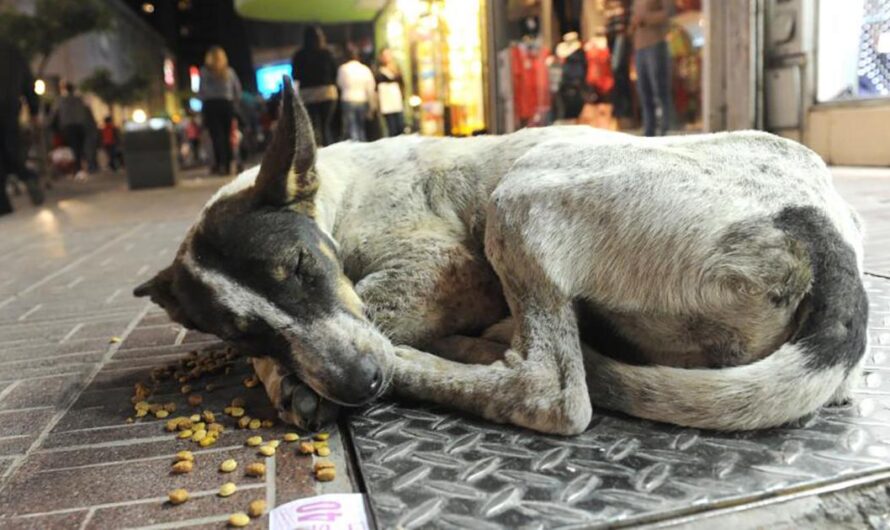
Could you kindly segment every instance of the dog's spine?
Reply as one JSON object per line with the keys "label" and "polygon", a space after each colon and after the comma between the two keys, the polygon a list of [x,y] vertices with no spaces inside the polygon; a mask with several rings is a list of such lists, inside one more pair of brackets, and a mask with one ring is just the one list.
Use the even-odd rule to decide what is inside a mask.
{"label": "dog's spine", "polygon": [[658,366],[637,366],[622,363],[592,351],[586,351],[588,387],[594,405],[617,410],[640,417],[692,427],[723,430],[744,430],[778,426],[811,414],[840,394],[850,378],[855,377],[867,344],[868,303],[855,254],[826,217],[815,209],[808,208],[787,208],[773,218],[774,225],[807,247],[813,275],[813,282],[803,302],[808,309],[795,337],[768,356],[751,364],[717,369],[688,369]]}

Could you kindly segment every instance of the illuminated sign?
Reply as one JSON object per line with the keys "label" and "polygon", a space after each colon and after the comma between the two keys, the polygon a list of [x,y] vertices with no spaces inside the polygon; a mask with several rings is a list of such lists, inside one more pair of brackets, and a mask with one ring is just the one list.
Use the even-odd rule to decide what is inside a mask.
{"label": "illuminated sign", "polygon": [[197,93],[200,88],[200,71],[198,67],[193,65],[189,67],[189,73],[190,87],[192,92]]}
{"label": "illuminated sign", "polygon": [[171,87],[175,86],[175,73],[173,60],[169,58],[165,58],[163,64],[163,68],[164,82],[166,86]]}
{"label": "illuminated sign", "polygon": [[266,100],[276,93],[281,90],[282,80],[283,75],[292,76],[292,65],[289,63],[276,63],[263,66],[256,70],[256,78],[258,90]]}

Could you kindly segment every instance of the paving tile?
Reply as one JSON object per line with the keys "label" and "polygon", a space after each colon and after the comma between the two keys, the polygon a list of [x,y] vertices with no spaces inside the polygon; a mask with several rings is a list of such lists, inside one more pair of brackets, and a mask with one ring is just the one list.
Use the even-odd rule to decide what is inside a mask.
{"label": "paving tile", "polygon": [[42,409],[38,410],[34,410],[12,411],[4,413],[0,413],[0,438],[22,435],[31,435],[39,433],[46,424],[55,414],[54,409]]}
{"label": "paving tile", "polygon": [[0,519],[0,525],[6,530],[44,530],[67,529],[78,529],[87,515],[88,510],[82,510],[60,514],[41,515],[29,517],[16,517],[9,519]]}
{"label": "paving tile", "polygon": [[[5,397],[0,403],[0,410],[44,406],[52,406],[64,402],[72,392],[77,390],[82,382],[84,369],[80,368],[77,374],[48,377],[38,379],[24,380]],[[52,368],[47,368],[42,371],[54,372]]]}
{"label": "paving tile", "polygon": [[244,466],[255,459],[247,449],[240,446],[234,449],[219,452],[214,464],[228,458],[234,458],[240,462],[239,470],[226,477],[219,473],[216,465],[196,465],[192,472],[184,475],[172,475],[170,471],[171,463],[166,459],[143,461],[132,461],[118,464],[39,471],[29,462],[0,495],[0,505],[13,514],[22,514],[92,506],[99,504],[123,502],[149,498],[166,496],[169,490],[179,488],[195,491],[207,490],[209,485],[214,489],[224,482],[231,480],[239,484],[263,484],[265,479],[244,476]]}
{"label": "paving tile", "polygon": [[[246,512],[248,504],[254,499],[265,499],[265,487],[238,490],[231,497],[222,498],[210,492],[191,497],[186,503],[175,506],[163,499],[127,506],[97,509],[86,529],[133,528],[171,522],[212,517],[217,517],[220,522],[207,524],[209,528],[226,528],[225,522],[231,513],[242,511]],[[249,528],[256,528],[258,524],[254,523]],[[263,523],[268,518],[263,517]]]}
{"label": "paving tile", "polygon": [[6,438],[0,438],[0,456],[23,455],[32,444],[37,437],[37,433],[32,435],[25,435]]}
{"label": "paving tile", "polygon": [[146,348],[145,347],[173,345],[179,333],[179,328],[172,325],[147,328],[135,329],[123,344],[120,349]]}

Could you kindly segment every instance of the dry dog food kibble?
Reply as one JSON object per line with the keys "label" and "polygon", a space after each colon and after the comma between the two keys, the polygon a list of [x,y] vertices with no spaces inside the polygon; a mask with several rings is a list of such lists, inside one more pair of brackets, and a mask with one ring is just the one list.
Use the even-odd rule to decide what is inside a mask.
{"label": "dry dog food kibble", "polygon": [[253,376],[251,376],[244,379],[243,383],[245,387],[250,388],[257,386],[258,382],[257,378]]}
{"label": "dry dog food kibble", "polygon": [[169,412],[163,409],[156,411],[154,414],[156,418],[161,419],[165,418],[169,416]]}
{"label": "dry dog food kibble", "polygon": [[181,393],[185,395],[185,394],[189,394],[191,391],[191,386],[189,385],[183,385],[180,389]]}
{"label": "dry dog food kibble", "polygon": [[187,399],[190,406],[195,407],[200,406],[203,402],[203,397],[198,394],[190,394]]}
{"label": "dry dog food kibble", "polygon": [[168,498],[171,504],[175,505],[179,505],[185,502],[189,499],[189,495],[186,489],[174,489],[168,493]]}
{"label": "dry dog food kibble", "polygon": [[223,497],[227,497],[231,495],[236,491],[237,487],[235,483],[231,482],[227,482],[222,485],[219,490],[219,496]]}
{"label": "dry dog food kibble", "polygon": [[277,449],[280,444],[280,441],[278,440],[272,440],[268,442],[268,445],[276,449]]}
{"label": "dry dog food kibble", "polygon": [[194,456],[192,452],[187,450],[183,450],[176,453],[175,457],[177,461],[194,461]]}
{"label": "dry dog food kibble", "polygon": [[304,441],[299,443],[299,449],[300,453],[305,454],[312,454],[315,452],[315,448],[312,442]]}
{"label": "dry dog food kibble", "polygon": [[176,463],[172,466],[172,472],[175,474],[179,474],[190,473],[193,468],[193,462],[187,460],[183,460]]}
{"label": "dry dog food kibble", "polygon": [[252,501],[249,505],[248,510],[248,514],[252,517],[256,518],[262,516],[265,512],[266,508],[266,504],[265,500],[259,499]]}
{"label": "dry dog food kibble", "polygon": [[178,438],[183,439],[191,438],[192,434],[193,436],[193,431],[189,429],[187,429],[182,431],[178,434]]}
{"label": "dry dog food kibble", "polygon": [[232,407],[230,414],[232,417],[239,418],[244,415],[245,412],[243,408],[239,407]]}
{"label": "dry dog food kibble", "polygon": [[250,519],[248,515],[242,512],[238,512],[230,516],[228,520],[228,524],[234,527],[245,527],[250,523]]}
{"label": "dry dog food kibble", "polygon": [[216,443],[217,439],[215,436],[213,436],[207,435],[207,436],[198,442],[201,447],[208,447]]}
{"label": "dry dog food kibble", "polygon": [[213,412],[209,410],[204,410],[202,413],[202,418],[206,423],[211,424],[215,422],[215,416]]}
{"label": "dry dog food kibble", "polygon": [[301,438],[299,436],[297,433],[289,432],[284,435],[284,441],[288,442],[292,442],[297,441]]}
{"label": "dry dog food kibble", "polygon": [[317,455],[322,457],[326,457],[330,455],[330,451],[329,447],[325,446],[324,447],[320,447],[316,449],[316,453]]}
{"label": "dry dog food kibble", "polygon": [[326,482],[334,480],[336,476],[336,471],[331,462],[329,467],[323,467],[319,468],[317,464],[316,469],[316,479],[322,482]]}
{"label": "dry dog food kibble", "polygon": [[231,406],[234,408],[242,408],[244,407],[246,403],[244,399],[239,397],[240,398],[234,398],[231,402]]}
{"label": "dry dog food kibble", "polygon": [[245,415],[238,419],[238,427],[242,429],[247,429],[252,419],[250,416]]}
{"label": "dry dog food kibble", "polygon": [[265,428],[270,428],[274,427],[275,423],[273,419],[267,419],[262,421],[262,427]]}
{"label": "dry dog food kibble", "polygon": [[321,432],[314,435],[314,439],[318,441],[325,441],[329,439],[330,435],[330,434],[325,432]]}
{"label": "dry dog food kibble", "polygon": [[191,439],[195,442],[199,442],[204,439],[207,435],[207,431],[204,429],[200,429],[196,431],[195,431]]}
{"label": "dry dog food kibble", "polygon": [[248,425],[251,430],[255,430],[261,428],[262,424],[261,420],[257,419],[252,419],[249,423]]}
{"label": "dry dog food kibble", "polygon": [[250,436],[246,441],[246,445],[249,446],[254,447],[258,446],[262,444],[262,437],[260,436]]}
{"label": "dry dog food kibble", "polygon": [[222,424],[214,422],[215,423],[210,423],[207,427],[208,432],[213,432],[220,433],[224,431],[224,427]]}
{"label": "dry dog food kibble", "polygon": [[258,452],[264,456],[269,457],[275,454],[276,451],[275,448],[269,445],[265,445],[260,447],[259,446]]}
{"label": "dry dog food kibble", "polygon": [[220,471],[226,473],[234,471],[237,467],[237,462],[233,459],[227,459],[220,464]]}
{"label": "dry dog food kibble", "polygon": [[248,465],[245,470],[246,474],[250,476],[261,477],[265,476],[266,468],[265,464],[259,462],[255,462]]}
{"label": "dry dog food kibble", "polygon": [[189,419],[192,423],[197,423],[201,421],[201,416],[197,414],[194,414],[190,416]]}

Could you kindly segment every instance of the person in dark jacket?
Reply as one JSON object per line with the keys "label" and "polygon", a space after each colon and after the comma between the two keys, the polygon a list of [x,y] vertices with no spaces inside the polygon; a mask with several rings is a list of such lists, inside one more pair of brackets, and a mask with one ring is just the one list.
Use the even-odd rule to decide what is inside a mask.
{"label": "person in dark jacket", "polygon": [[12,213],[12,206],[6,193],[6,176],[11,173],[17,175],[26,185],[32,202],[35,206],[41,204],[44,200],[42,191],[39,186],[37,175],[25,166],[21,145],[18,119],[20,111],[22,96],[26,99],[32,123],[37,124],[39,102],[34,90],[34,81],[27,62],[18,49],[12,44],[0,39],[0,83],[0,215]]}
{"label": "person in dark jacket", "polygon": [[317,145],[325,146],[335,142],[332,124],[338,98],[337,85],[337,77],[338,67],[333,55],[327,47],[324,34],[319,26],[310,26],[305,29],[303,47],[297,51],[292,60],[293,78],[298,83],[299,94],[304,103],[314,130]]}

